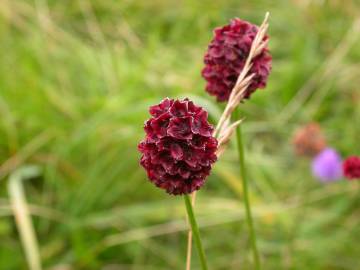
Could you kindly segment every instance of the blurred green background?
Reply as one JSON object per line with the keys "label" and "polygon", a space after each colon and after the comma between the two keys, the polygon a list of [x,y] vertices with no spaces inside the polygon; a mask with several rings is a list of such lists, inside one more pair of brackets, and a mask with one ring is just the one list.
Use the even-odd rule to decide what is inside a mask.
{"label": "blurred green background", "polygon": [[[273,70],[266,89],[257,91],[250,100],[241,105],[243,115],[250,186],[258,240],[264,269],[360,269],[360,184],[344,181],[328,185],[319,184],[310,174],[309,161],[294,156],[290,138],[297,127],[310,121],[318,121],[326,133],[329,144],[339,150],[343,156],[360,153],[360,2],[353,0],[282,0],[230,1],[154,0],[150,1],[82,0],[0,0],[0,269],[29,269],[14,218],[8,189],[9,175],[26,164],[37,165],[41,171],[39,176],[23,182],[37,237],[44,269],[69,270],[75,269],[136,270],[185,269],[186,233],[185,213],[182,197],[170,196],[147,181],[144,170],[138,165],[137,143],[143,138],[143,122],[148,116],[147,107],[166,97],[189,97],[209,110],[212,123],[216,122],[223,108],[204,92],[204,82],[201,77],[202,58],[215,26],[226,24],[234,16],[260,24],[266,11],[270,11],[270,46],[273,56]],[[198,194],[196,212],[211,270],[252,269],[235,147],[233,143],[216,165],[204,188]],[[194,249],[192,269],[201,269]]]}

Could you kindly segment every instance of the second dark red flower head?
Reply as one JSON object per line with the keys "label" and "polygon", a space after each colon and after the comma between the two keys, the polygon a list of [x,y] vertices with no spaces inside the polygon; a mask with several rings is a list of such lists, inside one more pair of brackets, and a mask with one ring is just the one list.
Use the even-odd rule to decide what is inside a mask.
{"label": "second dark red flower head", "polygon": [[[257,26],[246,21],[237,18],[230,21],[230,24],[215,29],[213,38],[209,45],[206,53],[204,59],[205,66],[202,71],[203,78],[207,81],[206,90],[210,95],[216,96],[218,101],[227,101],[240,73],[244,66],[250,51],[251,46],[258,30]],[[261,53],[254,58],[252,62],[252,66],[249,73],[254,73],[255,75],[250,85],[245,93],[244,98],[249,98],[252,93],[258,88],[264,88],[269,74],[271,70],[271,64],[272,58],[267,48],[264,48]],[[268,40],[267,34],[263,40]]]}

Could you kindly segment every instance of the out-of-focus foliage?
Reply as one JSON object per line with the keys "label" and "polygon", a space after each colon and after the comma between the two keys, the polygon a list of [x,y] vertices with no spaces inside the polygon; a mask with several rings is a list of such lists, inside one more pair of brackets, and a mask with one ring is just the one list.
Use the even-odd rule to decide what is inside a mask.
{"label": "out-of-focus foliage", "polygon": [[[65,0],[1,0],[0,5],[0,231],[0,269],[28,269],[9,203],[7,188],[8,175],[24,164],[36,164],[42,168],[41,177],[24,182],[27,199],[30,204],[43,264],[46,269],[184,269],[186,249],[186,227],[182,198],[169,196],[149,183],[138,163],[137,143],[143,136],[142,123],[148,116],[147,107],[165,97],[188,96],[208,109],[214,124],[223,108],[204,92],[204,83],[200,75],[203,54],[215,26],[224,24],[236,16],[259,24],[266,11],[270,11],[270,46],[273,56],[273,69],[267,88],[256,93],[240,107],[246,119],[243,125],[247,144],[247,160],[251,182],[251,197],[256,218],[256,228],[264,269],[360,269],[358,256],[360,237],[360,185],[344,181],[329,185],[322,185],[311,178],[308,160],[296,159],[291,148],[291,135],[298,126],[309,121],[318,121],[326,133],[329,144],[343,155],[359,154],[360,114],[360,37],[359,5],[357,1],[323,0],[238,1],[144,0],[135,1]],[[251,269],[251,257],[249,252],[235,148],[231,145],[205,186],[198,194],[196,212],[211,269]],[[200,269],[194,250],[193,269]]]}

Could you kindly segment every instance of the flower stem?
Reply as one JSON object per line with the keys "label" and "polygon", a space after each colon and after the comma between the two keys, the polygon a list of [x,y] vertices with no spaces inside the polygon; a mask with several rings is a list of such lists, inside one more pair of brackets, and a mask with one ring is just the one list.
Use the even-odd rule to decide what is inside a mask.
{"label": "flower stem", "polygon": [[208,270],[207,263],[203,247],[202,246],[199,229],[197,225],[190,198],[188,195],[184,195],[184,199],[188,216],[189,222],[190,223],[193,236],[197,250],[199,255],[202,268],[202,270]]}
{"label": "flower stem", "polygon": [[[250,202],[249,198],[248,185],[246,173],[245,159],[244,148],[243,144],[242,139],[241,125],[238,125],[236,129],[236,137],[237,141],[238,151],[240,170],[240,174],[242,182],[244,195],[244,201],[246,212],[246,218],[250,236],[250,239],[253,256],[255,267],[256,270],[261,270],[259,255],[256,242],[256,234],[254,228],[251,210]],[[237,107],[234,112],[235,119],[239,119],[239,110]]]}
{"label": "flower stem", "polygon": [[[187,252],[186,263],[186,270],[190,270],[191,268],[191,264],[192,246],[192,231],[193,230],[189,229],[188,234]],[[196,198],[196,191],[194,191],[191,195],[191,201],[192,207],[194,207]]]}

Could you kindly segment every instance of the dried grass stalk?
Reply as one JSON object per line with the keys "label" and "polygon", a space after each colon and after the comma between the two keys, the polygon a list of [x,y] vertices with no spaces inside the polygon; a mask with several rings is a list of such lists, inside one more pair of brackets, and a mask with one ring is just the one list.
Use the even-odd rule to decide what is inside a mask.
{"label": "dried grass stalk", "polygon": [[[250,84],[254,74],[248,74],[252,66],[252,60],[261,53],[263,49],[267,46],[268,40],[263,40],[266,34],[268,27],[269,12],[267,12],[263,21],[258,30],[253,42],[248,56],[243,69],[239,75],[236,83],[230,94],[228,102],[224,110],[214,131],[213,136],[217,138],[218,144],[217,156],[220,157],[225,150],[227,144],[230,140],[233,133],[237,126],[240,125],[243,120],[239,120],[231,124],[231,118],[232,114],[236,108],[244,98],[244,94]],[[186,266],[186,270],[190,270],[191,266],[192,235],[191,229],[188,233],[188,238]],[[196,192],[192,192],[192,205],[195,206]]]}
{"label": "dried grass stalk", "polygon": [[39,247],[32,221],[28,203],[27,203],[23,187],[22,181],[27,178],[31,178],[39,175],[40,172],[38,167],[34,166],[29,166],[25,167],[20,168],[10,175],[9,180],[8,188],[10,200],[17,228],[19,232],[20,239],[25,253],[28,266],[30,270],[40,270],[42,269],[40,257]]}
{"label": "dried grass stalk", "polygon": [[244,98],[244,94],[250,84],[254,74],[249,74],[252,64],[252,60],[261,53],[263,49],[267,46],[268,40],[263,40],[266,34],[268,27],[268,22],[269,14],[267,11],[265,18],[258,31],[255,37],[250,50],[249,55],[245,63],[244,67],[242,71],[239,75],[236,83],[234,87],[231,92],[228,102],[223,113],[220,118],[216,128],[213,135],[220,141],[227,141],[222,138],[222,134],[228,134],[225,130],[229,128],[231,116],[235,109]]}

